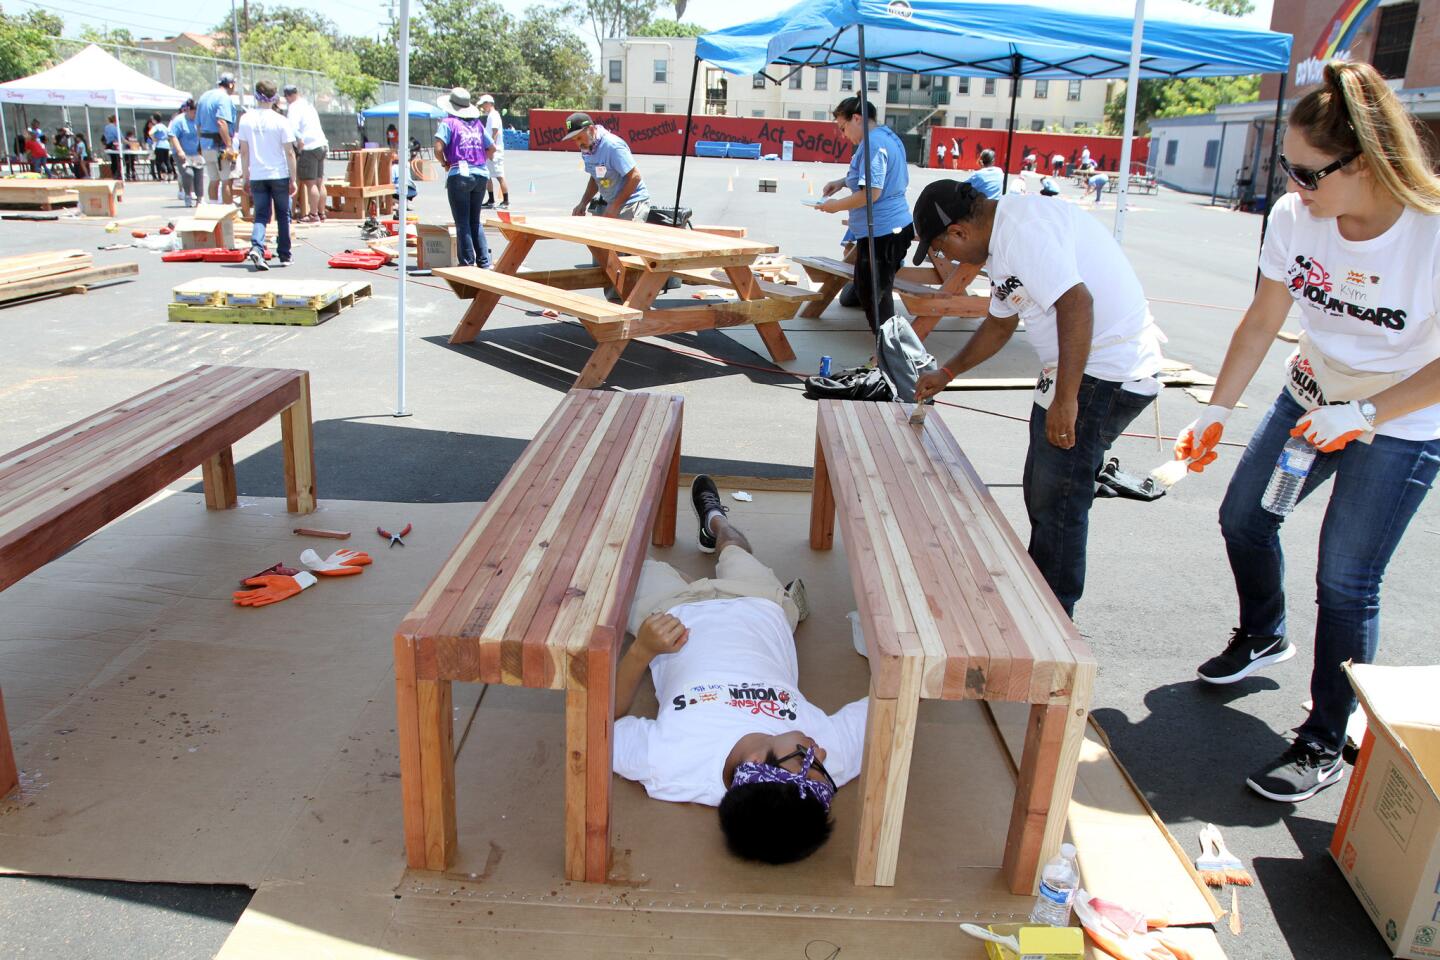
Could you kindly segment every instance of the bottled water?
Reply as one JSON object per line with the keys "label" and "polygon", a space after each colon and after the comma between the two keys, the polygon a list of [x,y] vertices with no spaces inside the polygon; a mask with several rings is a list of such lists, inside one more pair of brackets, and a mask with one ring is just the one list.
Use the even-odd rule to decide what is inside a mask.
{"label": "bottled water", "polygon": [[1261,504],[1264,509],[1279,516],[1286,516],[1292,512],[1299,498],[1302,487],[1316,459],[1316,449],[1302,437],[1292,437],[1286,443],[1279,456],[1273,473],[1262,498]]}
{"label": "bottled water", "polygon": [[1072,844],[1066,843],[1061,846],[1059,855],[1047,863],[1042,872],[1038,895],[1030,917],[1032,923],[1061,927],[1068,926],[1075,892],[1078,885],[1078,873],[1075,862],[1076,850]]}

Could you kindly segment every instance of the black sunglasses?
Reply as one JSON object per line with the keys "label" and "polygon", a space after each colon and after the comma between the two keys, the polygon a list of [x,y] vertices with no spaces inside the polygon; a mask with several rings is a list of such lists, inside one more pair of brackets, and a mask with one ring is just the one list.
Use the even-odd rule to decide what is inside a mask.
{"label": "black sunglasses", "polygon": [[[767,760],[768,765],[779,767],[784,763],[796,758],[803,760],[811,748],[800,748],[778,759],[773,759],[773,752]],[[811,767],[819,771],[828,783],[831,789],[838,792],[838,787],[818,757],[811,761]]]}
{"label": "black sunglasses", "polygon": [[1358,158],[1362,154],[1358,151],[1339,159],[1318,170],[1292,165],[1288,159],[1282,154],[1279,158],[1280,166],[1289,177],[1299,186],[1303,189],[1312,191],[1317,189],[1321,180],[1344,167]]}

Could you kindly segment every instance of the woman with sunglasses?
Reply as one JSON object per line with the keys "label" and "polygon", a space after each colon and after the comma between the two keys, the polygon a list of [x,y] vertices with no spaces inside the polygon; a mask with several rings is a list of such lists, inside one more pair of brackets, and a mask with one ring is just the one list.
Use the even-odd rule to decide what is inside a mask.
{"label": "woman with sunglasses", "polygon": [[1293,303],[1298,303],[1302,335],[1287,364],[1286,384],[1245,448],[1220,509],[1220,523],[1239,598],[1239,622],[1226,649],[1197,668],[1201,681],[1227,685],[1296,655],[1286,629],[1280,518],[1260,505],[1281,449],[1292,436],[1306,438],[1317,454],[1300,494],[1302,500],[1334,478],[1321,529],[1311,713],[1288,750],[1247,779],[1250,788],[1272,801],[1299,802],[1342,779],[1346,725],[1356,701],[1340,664],[1372,662],[1379,642],[1379,587],[1389,560],[1436,476],[1440,453],[1440,181],[1433,176],[1411,119],[1381,76],[1367,63],[1331,62],[1324,70],[1324,85],[1301,98],[1291,112],[1280,163],[1288,177],[1288,193],[1275,204],[1260,258],[1261,278],[1251,305],[1233,336],[1209,406],[1179,435],[1174,452],[1198,472],[1215,459],[1227,417],[1271,347]]}

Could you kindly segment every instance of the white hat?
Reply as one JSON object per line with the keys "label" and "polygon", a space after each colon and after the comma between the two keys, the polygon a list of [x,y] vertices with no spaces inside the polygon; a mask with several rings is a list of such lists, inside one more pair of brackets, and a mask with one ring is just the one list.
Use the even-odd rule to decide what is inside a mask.
{"label": "white hat", "polygon": [[486,94],[481,96],[478,102],[480,104],[487,104],[485,103],[494,104],[495,102],[493,96],[489,94]]}
{"label": "white hat", "polygon": [[460,87],[455,87],[447,94],[443,94],[437,98],[436,102],[439,107],[455,117],[462,119],[473,119],[479,117],[480,111],[471,101],[471,95],[467,89]]}

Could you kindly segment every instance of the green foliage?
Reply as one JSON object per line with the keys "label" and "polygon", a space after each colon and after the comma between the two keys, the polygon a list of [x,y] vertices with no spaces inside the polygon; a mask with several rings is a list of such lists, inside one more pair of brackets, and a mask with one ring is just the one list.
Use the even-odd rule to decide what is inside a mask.
{"label": "green foliage", "polygon": [[90,25],[83,25],[79,32],[79,39],[103,45],[108,44],[115,44],[133,46],[134,38],[130,30],[124,28],[104,29],[98,29]]}
{"label": "green foliage", "polygon": [[[637,34],[649,21],[659,5],[659,0],[580,0],[572,10],[572,15],[581,23],[590,23],[598,47],[606,38],[621,37]],[[683,15],[683,8],[676,16]]]}
{"label": "green foliage", "polygon": [[671,19],[659,19],[650,21],[631,34],[633,36],[656,37],[698,37],[711,31],[706,28],[694,23],[679,22]]}
{"label": "green foliage", "polygon": [[[538,85],[536,90],[513,95],[506,105],[513,111],[537,108],[576,109],[591,109],[598,103],[602,90],[600,77],[593,69],[586,43],[548,8],[537,6],[528,9],[523,20],[517,26],[515,39],[525,62],[533,69]],[[504,92],[504,87],[496,83],[495,89]]]}
{"label": "green foliage", "polygon": [[17,16],[8,15],[0,7],[0,82],[21,78],[37,72],[52,64],[56,58],[53,40],[60,35],[63,25],[61,18],[40,10],[31,10]]}

